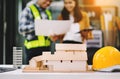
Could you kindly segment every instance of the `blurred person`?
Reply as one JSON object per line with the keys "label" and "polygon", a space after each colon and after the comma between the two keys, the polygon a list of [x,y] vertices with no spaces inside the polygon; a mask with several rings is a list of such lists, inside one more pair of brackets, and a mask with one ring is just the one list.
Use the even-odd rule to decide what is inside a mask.
{"label": "blurred person", "polygon": [[[90,29],[90,25],[89,18],[86,12],[85,12],[80,9],[78,0],[64,0],[64,7],[60,15],[58,16],[58,20],[71,20],[73,24],[71,25],[70,29],[65,35],[63,39],[63,43],[84,43],[84,41],[88,39],[92,39],[93,37],[92,38],[92,34],[91,30],[87,30]],[[62,37],[61,35],[60,37]]]}
{"label": "blurred person", "polygon": [[[52,20],[52,16],[51,12],[46,8],[49,7],[52,1],[53,0],[35,0],[35,1],[28,3],[22,12],[19,20],[19,33],[24,37],[25,37],[24,45],[25,47],[26,60],[26,64],[28,64],[29,60],[33,57],[35,56],[42,55],[42,52],[45,51],[50,51],[51,46],[49,45],[51,45],[51,41],[50,37],[44,36],[36,36],[35,34],[35,30],[34,25],[35,27],[34,20],[37,19],[41,19],[41,20],[45,19]],[[53,39],[52,39],[53,41],[55,40]]]}

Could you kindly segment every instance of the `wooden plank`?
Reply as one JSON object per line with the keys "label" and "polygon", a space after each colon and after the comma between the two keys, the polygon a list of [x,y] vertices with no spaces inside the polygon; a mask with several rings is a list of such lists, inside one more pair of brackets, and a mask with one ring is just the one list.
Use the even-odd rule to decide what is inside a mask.
{"label": "wooden plank", "polygon": [[77,50],[86,50],[86,44],[56,44],[56,51],[60,51],[64,50],[62,51],[69,50],[74,50],[72,51]]}

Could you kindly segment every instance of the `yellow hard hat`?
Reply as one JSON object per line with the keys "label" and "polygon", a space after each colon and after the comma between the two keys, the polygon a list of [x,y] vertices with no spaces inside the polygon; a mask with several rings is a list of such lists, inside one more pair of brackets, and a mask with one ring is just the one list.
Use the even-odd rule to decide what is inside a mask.
{"label": "yellow hard hat", "polygon": [[110,67],[117,65],[120,65],[120,54],[119,49],[118,51],[115,47],[109,46],[105,46],[107,47],[104,47],[100,49],[97,51],[96,52],[94,56],[93,57],[93,62],[92,69],[95,70],[99,70]]}

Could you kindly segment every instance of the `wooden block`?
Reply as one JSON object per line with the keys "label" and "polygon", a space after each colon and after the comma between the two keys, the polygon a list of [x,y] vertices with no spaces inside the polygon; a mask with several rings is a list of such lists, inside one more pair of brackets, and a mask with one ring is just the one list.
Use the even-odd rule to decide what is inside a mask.
{"label": "wooden block", "polygon": [[63,52],[56,52],[52,55],[42,55],[42,60],[87,60],[87,53],[85,52],[67,52],[69,53]]}
{"label": "wooden block", "polygon": [[74,51],[75,50],[86,50],[86,44],[56,44],[56,51],[60,51],[64,50],[62,51],[70,50]]}
{"label": "wooden block", "polygon": [[60,56],[67,55],[73,55],[74,52],[67,52],[66,54],[66,51],[60,52],[61,51],[57,51],[53,54],[56,55]]}
{"label": "wooden block", "polygon": [[32,67],[41,67],[43,64],[41,60],[41,56],[35,56],[37,57],[33,57],[29,62],[29,65]]}
{"label": "wooden block", "polygon": [[55,52],[55,54],[54,54],[56,57],[55,61],[56,60],[87,60],[87,53],[86,52],[82,52],[76,51],[78,52],[67,52],[69,53],[63,52]]}
{"label": "wooden block", "polygon": [[39,68],[37,67],[32,67],[29,65],[27,66],[25,66],[24,69],[27,70],[39,70]]}
{"label": "wooden block", "polygon": [[55,60],[56,58],[57,57],[53,54],[54,55],[50,54],[52,55],[42,55],[42,61],[43,61],[46,60],[44,61],[49,60]]}
{"label": "wooden block", "polygon": [[42,55],[51,55],[51,52],[42,52]]}
{"label": "wooden block", "polygon": [[40,56],[36,56],[32,58],[32,60],[39,61],[40,61],[44,58],[43,57],[41,54]]}
{"label": "wooden block", "polygon": [[37,66],[37,62],[36,64],[37,61],[32,58],[29,62],[29,65],[34,68],[38,67]]}
{"label": "wooden block", "polygon": [[87,70],[86,65],[87,67],[86,61],[71,61],[73,62],[69,61],[61,61],[63,62],[57,61],[49,61],[48,65],[49,64],[53,66],[53,71],[86,71]]}
{"label": "wooden block", "polygon": [[76,59],[78,56],[79,60],[88,60],[87,53],[88,52],[75,52],[76,57],[77,55]]}

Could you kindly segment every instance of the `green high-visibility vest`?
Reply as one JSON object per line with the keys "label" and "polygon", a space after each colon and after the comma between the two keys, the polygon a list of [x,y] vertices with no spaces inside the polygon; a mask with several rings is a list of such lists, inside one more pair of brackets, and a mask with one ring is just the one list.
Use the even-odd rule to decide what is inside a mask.
{"label": "green high-visibility vest", "polygon": [[[39,47],[43,47],[50,46],[50,41],[49,37],[47,38],[44,37],[46,36],[37,36],[38,39],[36,40],[29,41],[25,40],[24,44],[27,49],[29,49]],[[32,12],[35,19],[41,19],[41,16],[39,11],[34,4],[30,6],[30,8]],[[45,10],[45,11],[47,15],[49,20],[52,20],[52,16],[50,11],[49,10]]]}

